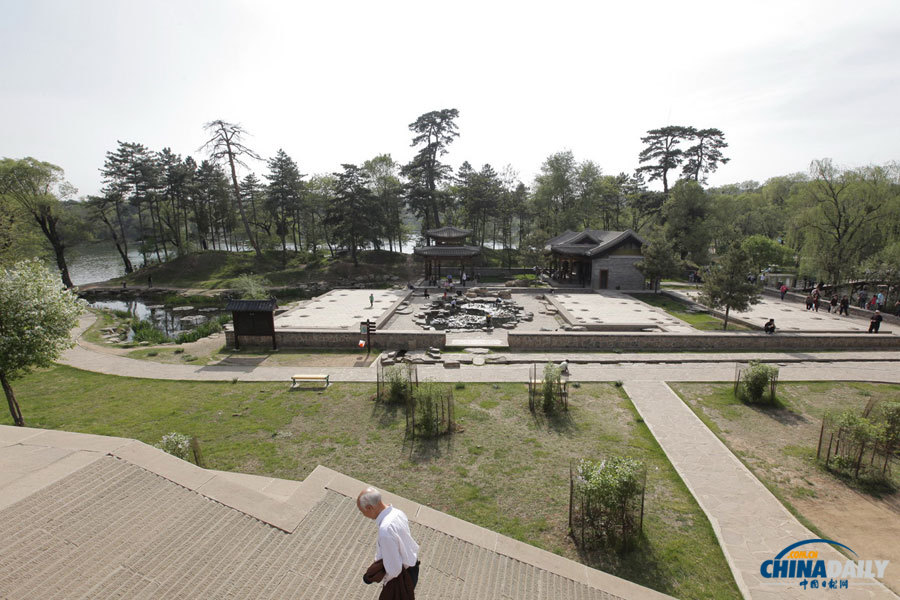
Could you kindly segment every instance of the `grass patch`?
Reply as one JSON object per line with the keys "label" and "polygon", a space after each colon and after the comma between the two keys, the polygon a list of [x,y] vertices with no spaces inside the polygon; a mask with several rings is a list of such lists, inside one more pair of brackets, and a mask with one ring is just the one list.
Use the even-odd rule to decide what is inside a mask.
{"label": "grass patch", "polygon": [[[666,295],[660,294],[636,293],[630,295],[636,299],[652,306],[660,308],[669,314],[687,323],[696,329],[704,331],[723,331],[723,320],[708,313],[689,312],[687,304]],[[728,331],[753,331],[748,327],[729,320]]]}
{"label": "grass patch", "polygon": [[[455,390],[456,416],[462,431],[452,436],[411,442],[404,438],[404,414],[395,407],[374,404],[372,384],[335,384],[322,391],[290,391],[284,383],[156,381],[107,376],[59,366],[16,380],[15,387],[29,426],[131,437],[153,444],[170,431],[199,436],[209,468],[301,480],[320,464],[501,533],[681,598],[736,598],[740,596],[708,522],[644,424],[636,421],[636,413],[622,390],[607,384],[586,384],[571,393],[569,413],[554,418],[531,415],[524,384],[471,384]],[[644,536],[628,554],[580,555],[567,535],[568,476],[570,460],[622,454],[643,459],[650,469]]]}

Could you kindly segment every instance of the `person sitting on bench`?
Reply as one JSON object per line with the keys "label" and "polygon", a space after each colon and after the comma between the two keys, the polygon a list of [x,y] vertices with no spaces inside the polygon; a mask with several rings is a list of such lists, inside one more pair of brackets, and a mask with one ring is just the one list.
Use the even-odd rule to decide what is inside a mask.
{"label": "person sitting on bench", "polygon": [[768,334],[774,334],[775,330],[776,330],[776,326],[773,318],[770,318],[768,322],[765,323],[764,327],[764,331]]}

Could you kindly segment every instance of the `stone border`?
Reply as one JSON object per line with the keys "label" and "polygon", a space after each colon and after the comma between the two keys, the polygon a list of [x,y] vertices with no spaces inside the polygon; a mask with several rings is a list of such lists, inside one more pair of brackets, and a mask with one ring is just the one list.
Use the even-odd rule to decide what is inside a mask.
{"label": "stone border", "polygon": [[732,351],[775,351],[870,350],[900,349],[900,336],[859,333],[829,334],[794,333],[777,333],[773,335],[755,332],[736,332],[684,334],[647,332],[600,333],[592,332],[518,332],[511,330],[507,335],[509,351],[600,350],[614,351],[618,350],[701,351],[725,350]]}

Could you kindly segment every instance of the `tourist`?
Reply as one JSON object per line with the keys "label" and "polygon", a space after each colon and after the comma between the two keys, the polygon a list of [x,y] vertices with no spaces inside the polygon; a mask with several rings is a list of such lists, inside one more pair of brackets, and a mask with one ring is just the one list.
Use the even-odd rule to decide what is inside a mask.
{"label": "tourist", "polygon": [[447,277],[447,282],[448,286],[451,285],[452,285],[453,281],[452,274],[448,274]]}
{"label": "tourist", "polygon": [[895,303],[894,308],[894,315],[900,317],[900,300],[899,300]]}
{"label": "tourist", "polygon": [[367,570],[363,578],[366,584],[381,582],[383,589],[380,598],[402,598],[414,599],[414,590],[418,582],[420,563],[418,559],[419,546],[411,536],[407,515],[402,511],[384,503],[381,493],[370,486],[358,494],[357,507],[364,516],[375,521],[378,527],[375,561]]}
{"label": "tourist", "polygon": [[485,316],[485,324],[486,328],[492,328],[492,315],[488,312]]}
{"label": "tourist", "polygon": [[560,374],[568,376],[569,374],[569,361],[565,358],[560,364],[559,366],[560,370]]}
{"label": "tourist", "polygon": [[764,328],[765,333],[770,334],[774,334],[774,333],[776,329],[775,323],[773,318],[770,318],[768,322],[765,323]]}
{"label": "tourist", "polygon": [[874,293],[867,304],[867,308],[870,310],[876,310],[877,306],[877,297]]}
{"label": "tourist", "polygon": [[820,300],[820,296],[818,293],[814,293],[813,296],[813,305],[815,312],[818,312],[819,308]]}
{"label": "tourist", "polygon": [[808,294],[805,300],[806,310],[810,310],[812,308],[813,304],[813,298],[812,294]]}
{"label": "tourist", "polygon": [[370,309],[373,308],[374,304],[374,296],[371,292],[369,297],[370,303]]}
{"label": "tourist", "polygon": [[848,296],[844,295],[840,301],[840,306],[839,315],[849,316],[849,305],[850,301]]}
{"label": "tourist", "polygon": [[428,288],[426,287],[424,290],[424,298],[428,299],[430,296]]}
{"label": "tourist", "polygon": [[866,308],[866,304],[868,297],[867,293],[865,289],[861,289],[858,293],[858,307],[862,309]]}
{"label": "tourist", "polygon": [[466,287],[467,279],[467,275],[464,271],[461,276],[461,280],[463,287]]}
{"label": "tourist", "polygon": [[446,289],[445,289],[443,293],[442,300],[446,302],[446,301],[448,297],[448,293]]}
{"label": "tourist", "polygon": [[837,294],[833,294],[830,300],[829,310],[828,308],[829,313],[833,313],[833,311],[837,309],[838,303],[839,302]]}
{"label": "tourist", "polygon": [[876,310],[870,320],[870,325],[868,331],[870,333],[878,333],[883,318],[879,310]]}
{"label": "tourist", "polygon": [[787,285],[783,283],[780,287],[781,300],[783,301],[788,290],[789,289]]}
{"label": "tourist", "polygon": [[877,298],[877,302],[876,302],[878,310],[882,310],[884,308],[885,298],[884,294],[883,293],[879,291],[876,297]]}

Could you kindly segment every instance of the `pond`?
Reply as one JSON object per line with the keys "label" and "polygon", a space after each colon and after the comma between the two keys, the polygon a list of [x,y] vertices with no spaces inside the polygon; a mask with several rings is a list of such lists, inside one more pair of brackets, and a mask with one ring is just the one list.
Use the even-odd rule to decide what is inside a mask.
{"label": "pond", "polygon": [[437,330],[478,330],[490,327],[499,327],[509,329],[514,328],[523,317],[521,306],[510,300],[452,298],[446,301],[439,299],[433,301],[418,314],[420,325],[424,328],[433,328]]}
{"label": "pond", "polygon": [[[191,306],[175,307],[169,307],[159,304],[148,304],[138,299],[130,300],[106,300],[89,302],[89,306],[93,308],[127,312],[135,318],[152,322],[154,326],[168,336],[173,337],[180,333],[193,329],[211,318],[225,313],[224,308],[210,307],[196,308]],[[132,333],[128,333],[128,341],[131,341]]]}

